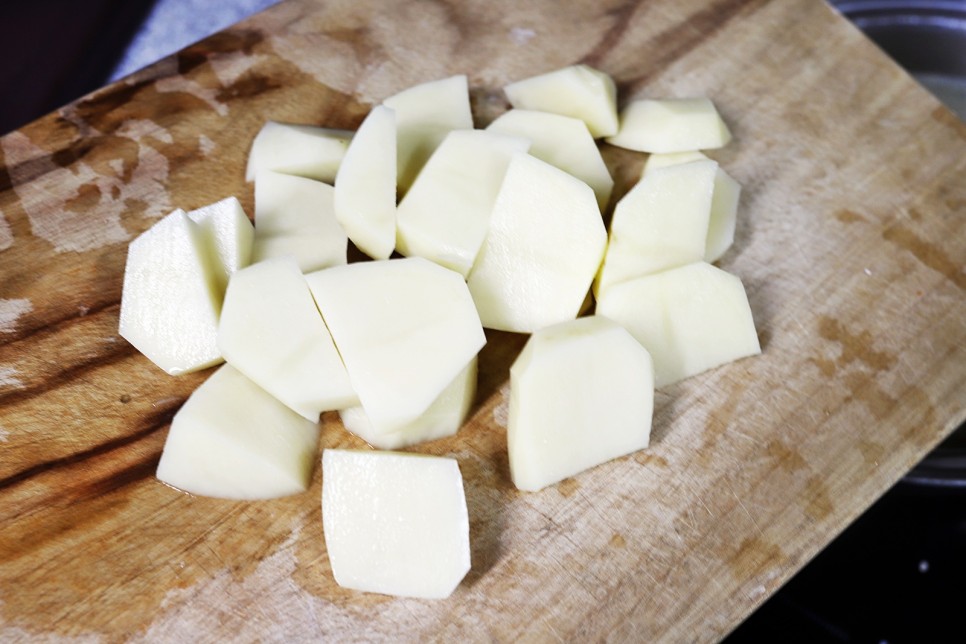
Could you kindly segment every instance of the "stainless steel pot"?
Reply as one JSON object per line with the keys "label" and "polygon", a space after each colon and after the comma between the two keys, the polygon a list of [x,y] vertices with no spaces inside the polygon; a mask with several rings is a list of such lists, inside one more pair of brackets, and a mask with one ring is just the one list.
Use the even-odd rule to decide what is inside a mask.
{"label": "stainless steel pot", "polygon": [[[938,98],[966,121],[966,0],[833,0],[833,4],[849,19]],[[904,482],[920,485],[966,488],[966,424],[959,428],[906,476]]]}
{"label": "stainless steel pot", "polygon": [[833,4],[849,19],[886,52],[963,119],[966,120],[966,0],[833,0]]}

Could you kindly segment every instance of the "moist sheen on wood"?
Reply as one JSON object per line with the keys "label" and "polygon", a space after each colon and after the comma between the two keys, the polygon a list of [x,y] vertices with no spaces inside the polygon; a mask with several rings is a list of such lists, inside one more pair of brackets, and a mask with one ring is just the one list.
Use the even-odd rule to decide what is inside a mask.
{"label": "moist sheen on wood", "polygon": [[[963,420],[966,405],[966,272],[966,128],[826,5],[810,0],[511,2],[319,2],[289,0],[0,139],[0,640],[75,638],[97,641],[354,640],[563,640],[714,641],[731,630]],[[189,210],[235,194],[250,214],[253,196],[244,176],[247,147],[266,120],[354,129],[378,101],[418,82],[467,73],[477,127],[506,111],[503,84],[575,63],[587,63],[615,77],[623,104],[634,98],[710,96],[735,136],[727,147],[708,153],[743,186],[735,244],[718,263],[745,283],[764,353],[657,391],[651,447],[535,493],[520,493],[510,483],[505,439],[509,369],[526,336],[491,332],[479,360],[479,392],[468,423],[457,435],[412,449],[457,458],[464,477],[471,532],[472,570],[450,598],[439,602],[392,598],[340,589],[329,571],[318,502],[323,473],[317,469],[307,494],[249,504],[191,497],[160,484],[153,476],[172,415],[208,373],[166,376],[116,335],[126,243],[176,206]],[[619,199],[639,176],[646,156],[603,146]],[[320,448],[364,446],[325,413]]]}

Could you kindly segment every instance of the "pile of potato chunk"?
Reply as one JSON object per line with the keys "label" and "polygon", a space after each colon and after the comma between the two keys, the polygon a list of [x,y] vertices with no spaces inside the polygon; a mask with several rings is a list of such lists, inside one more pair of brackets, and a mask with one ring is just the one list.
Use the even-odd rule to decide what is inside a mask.
{"label": "pile of potato chunk", "polygon": [[[253,139],[246,175],[254,184],[254,226],[233,196],[193,212],[173,211],[130,244],[118,332],[158,366],[175,375],[223,364],[195,391],[174,418],[157,472],[158,479],[190,493],[234,499],[266,499],[305,491],[316,463],[320,413],[337,410],[346,429],[376,448],[368,451],[326,450],[323,456],[323,526],[335,581],[352,589],[415,597],[448,597],[469,569],[469,526],[459,467],[454,459],[391,451],[457,433],[476,396],[477,354],[486,342],[485,328],[533,335],[511,369],[508,428],[509,474],[519,490],[537,490],[648,445],[655,388],[761,351],[741,280],[713,266],[734,240],[740,185],[700,151],[724,146],[732,136],[709,99],[632,100],[618,115],[616,84],[600,71],[579,64],[512,83],[504,89],[512,108],[483,129],[474,129],[465,75],[413,86],[373,107],[356,132],[270,122]],[[603,223],[614,185],[595,138],[650,154],[640,180],[616,203],[609,232]],[[349,241],[372,260],[347,263]],[[582,317],[591,290],[597,303],[593,314]]]}

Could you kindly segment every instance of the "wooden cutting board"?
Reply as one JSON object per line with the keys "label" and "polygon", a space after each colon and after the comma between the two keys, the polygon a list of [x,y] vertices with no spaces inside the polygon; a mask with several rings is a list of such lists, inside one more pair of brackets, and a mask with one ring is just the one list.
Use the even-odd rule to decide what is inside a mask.
{"label": "wooden cutting board", "polygon": [[[0,139],[0,640],[76,637],[107,641],[345,640],[714,640],[724,636],[964,419],[966,411],[966,127],[828,7],[812,0],[629,1],[319,2],[290,0]],[[243,503],[188,497],[157,482],[153,476],[171,416],[206,374],[169,378],[115,334],[126,243],[174,207],[190,209],[235,194],[251,213],[252,191],[242,178],[247,148],[266,118],[354,129],[372,104],[411,84],[456,73],[469,74],[475,114],[481,126],[507,107],[500,88],[507,82],[579,61],[615,76],[623,98],[710,95],[735,133],[735,141],[713,155],[744,187],[736,244],[719,264],[744,279],[764,353],[658,391],[652,447],[537,493],[520,493],[510,484],[505,446],[508,369],[526,338],[492,332],[481,356],[480,393],[471,420],[457,436],[418,449],[457,457],[464,475],[471,523],[473,569],[452,597],[442,602],[399,599],[342,590],[332,580],[322,534],[319,470],[308,493],[276,501]],[[606,155],[622,194],[640,172],[644,155],[607,148]],[[327,413],[320,447],[362,446]]]}

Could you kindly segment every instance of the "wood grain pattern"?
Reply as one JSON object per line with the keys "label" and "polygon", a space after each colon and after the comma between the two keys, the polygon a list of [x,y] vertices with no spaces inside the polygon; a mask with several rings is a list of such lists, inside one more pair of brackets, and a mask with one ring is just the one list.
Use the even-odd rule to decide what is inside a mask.
{"label": "wood grain pattern", "polygon": [[[290,0],[0,139],[0,639],[83,638],[106,641],[346,640],[715,640],[728,632],[965,418],[966,410],[966,298],[966,128],[828,7],[810,0],[628,0],[597,2],[320,2]],[[652,447],[532,495],[512,488],[504,449],[508,369],[526,338],[492,332],[481,356],[480,393],[471,420],[458,436],[419,449],[458,457],[465,478],[471,524],[473,569],[450,600],[431,602],[360,594],[339,589],[331,578],[322,535],[319,470],[308,494],[270,502],[242,503],[187,497],[152,478],[171,416],[205,373],[171,379],[115,335],[126,243],[174,207],[193,208],[233,194],[251,211],[252,189],[242,180],[247,147],[265,119],[355,128],[373,102],[416,82],[464,72],[470,75],[474,112],[480,126],[507,108],[500,89],[506,82],[581,60],[615,75],[623,97],[711,95],[733,129],[735,141],[713,155],[744,187],[737,243],[719,264],[745,281],[765,353],[658,391]],[[640,171],[644,156],[610,148],[604,151],[622,195]],[[321,447],[360,445],[327,413]]]}

